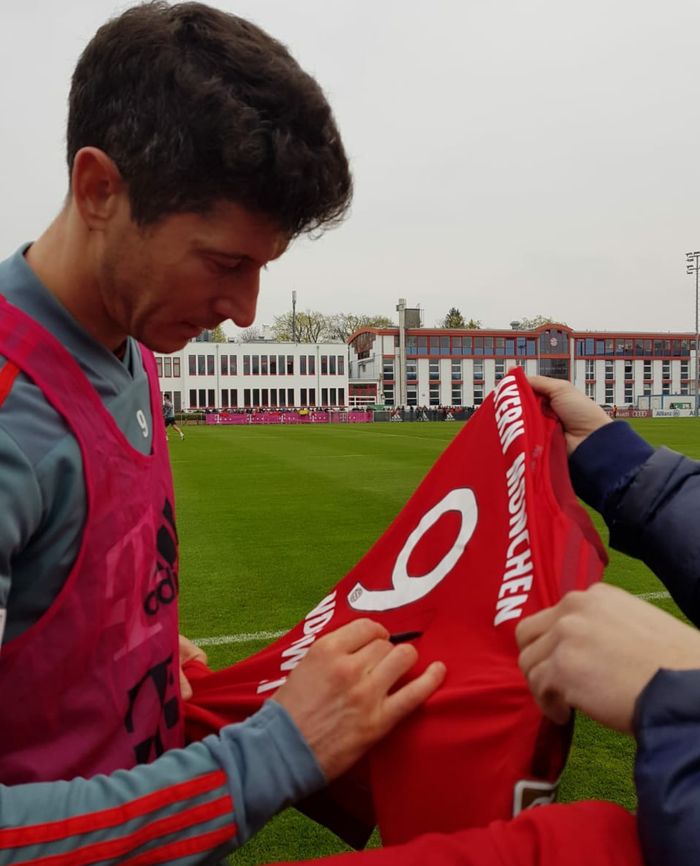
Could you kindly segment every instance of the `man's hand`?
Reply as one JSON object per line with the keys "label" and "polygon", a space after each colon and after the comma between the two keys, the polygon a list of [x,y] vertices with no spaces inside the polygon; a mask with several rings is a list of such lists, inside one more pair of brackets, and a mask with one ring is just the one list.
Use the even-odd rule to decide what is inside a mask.
{"label": "man's hand", "polygon": [[395,684],[416,662],[419,653],[409,644],[393,645],[387,640],[388,632],[382,625],[367,619],[358,619],[319,639],[287,680],[274,695],[274,699],[286,708],[311,748],[328,780],[337,777],[356,762],[366,750],[427,699],[441,683],[445,674],[445,665],[435,661],[419,676],[394,691]]}
{"label": "man's hand", "polygon": [[183,635],[179,635],[179,675],[181,696],[183,700],[189,700],[193,694],[192,689],[188,681],[183,672],[183,666],[188,661],[194,659],[207,663],[207,656],[204,651]]}
{"label": "man's hand", "polygon": [[649,681],[660,668],[680,670],[700,668],[700,632],[653,606],[613,586],[597,584],[584,592],[570,592],[554,607],[541,611],[521,621],[516,630],[516,638],[521,651],[519,662],[533,694],[544,713],[555,722],[562,723],[568,719],[572,707],[583,711],[601,723],[618,730],[630,733],[636,700]]}
{"label": "man's hand", "polygon": [[568,454],[572,453],[579,444],[591,433],[612,421],[605,411],[577,389],[568,381],[535,375],[528,377],[528,381],[536,392],[548,398],[552,409],[559,418],[564,428]]}

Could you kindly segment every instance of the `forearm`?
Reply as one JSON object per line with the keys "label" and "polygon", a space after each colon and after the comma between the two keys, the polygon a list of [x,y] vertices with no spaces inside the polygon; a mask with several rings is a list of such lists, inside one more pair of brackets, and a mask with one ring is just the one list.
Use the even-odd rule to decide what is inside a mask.
{"label": "forearm", "polygon": [[700,861],[700,711],[700,670],[676,671],[661,670],[653,679],[638,699],[635,716],[635,730],[638,746],[635,770],[635,777],[638,793],[638,828],[648,866],[696,866]]}
{"label": "forearm", "polygon": [[620,422],[600,429],[590,436],[571,456],[570,466],[576,492],[603,514],[610,531],[610,546],[643,561],[665,584],[683,611],[696,625],[700,623],[700,601],[698,597],[700,572],[700,534],[696,530],[698,509],[700,505],[700,464],[666,449],[655,451],[625,424]]}
{"label": "forearm", "polygon": [[217,863],[226,853],[246,841],[262,824],[295,798],[307,795],[325,781],[311,754],[283,709],[270,701],[261,711],[243,724],[225,727],[220,735],[165,754],[152,764],[89,779],[0,788],[0,866],[8,866],[55,855],[58,863],[80,863],[110,866],[141,856],[180,866]]}

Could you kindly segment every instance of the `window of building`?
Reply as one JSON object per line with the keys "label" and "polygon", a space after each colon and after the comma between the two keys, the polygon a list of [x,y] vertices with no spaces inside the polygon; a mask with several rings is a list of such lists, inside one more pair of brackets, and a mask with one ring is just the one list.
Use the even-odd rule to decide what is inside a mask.
{"label": "window of building", "polygon": [[309,391],[309,405],[314,406],[316,405],[316,389],[314,388],[310,388]]}
{"label": "window of building", "polygon": [[215,375],[215,355],[206,355],[207,363],[207,375],[211,376]]}
{"label": "window of building", "polygon": [[327,407],[328,405],[328,388],[322,388],[321,391],[321,406],[323,407]]}
{"label": "window of building", "polygon": [[671,374],[670,367],[671,363],[670,360],[663,360],[662,363],[662,379],[666,380],[671,378]]}
{"label": "window of building", "polygon": [[203,355],[197,355],[197,373],[201,376],[206,375],[206,357]]}
{"label": "window of building", "polygon": [[338,391],[338,405],[342,407],[346,405],[345,396],[345,388],[339,388]]}
{"label": "window of building", "polygon": [[260,369],[259,356],[254,354],[251,358],[251,371],[252,375],[260,375]]}
{"label": "window of building", "polygon": [[395,376],[394,373],[394,363],[393,359],[389,359],[385,358],[383,361],[383,379],[386,381],[394,381]]}
{"label": "window of building", "polygon": [[294,355],[287,355],[287,375],[294,375]]}
{"label": "window of building", "polygon": [[278,362],[277,366],[278,370],[278,375],[285,375],[286,364],[284,355],[278,355]]}
{"label": "window of building", "polygon": [[156,357],[157,374],[159,378],[163,378],[163,359],[160,357]]}
{"label": "window of building", "polygon": [[461,360],[454,360],[454,358],[451,362],[451,379],[453,382],[462,381],[462,364]]}
{"label": "window of building", "polygon": [[[262,355],[260,359],[260,369],[261,375],[268,375],[268,355]],[[268,404],[263,404],[266,405]]]}
{"label": "window of building", "polygon": [[484,371],[483,360],[475,360],[473,370],[473,378],[476,382],[478,380],[483,381],[484,375]]}
{"label": "window of building", "polygon": [[330,405],[332,406],[336,406],[338,405],[337,396],[337,389],[335,388],[330,388]]}
{"label": "window of building", "polygon": [[624,364],[624,378],[626,381],[633,380],[633,362],[625,359]]}
{"label": "window of building", "polygon": [[336,356],[332,355],[328,358],[329,362],[329,375],[336,375]]}
{"label": "window of building", "polygon": [[287,397],[288,405],[289,407],[293,407],[295,405],[294,390],[293,388],[289,388],[288,390],[287,388]]}
{"label": "window of building", "polygon": [[337,371],[338,375],[345,375],[344,371],[345,365],[345,360],[344,356],[340,355],[341,356],[337,356]]}
{"label": "window of building", "polygon": [[605,403],[610,405],[614,404],[614,385],[606,382],[605,387]]}
{"label": "window of building", "polygon": [[417,382],[417,359],[407,359],[406,364],[406,374],[407,382]]}
{"label": "window of building", "polygon": [[[300,369],[300,375],[307,375],[307,355],[303,355],[299,357]],[[302,405],[308,405],[303,403]]]}
{"label": "window of building", "polygon": [[606,381],[614,380],[614,360],[605,360],[605,377]]}
{"label": "window of building", "polygon": [[595,382],[591,381],[585,383],[585,394],[592,399],[595,399],[595,389],[596,387]]}
{"label": "window of building", "polygon": [[680,363],[680,374],[681,380],[685,379],[689,379],[690,375],[689,374],[689,360],[682,360]]}
{"label": "window of building", "polygon": [[269,358],[269,371],[270,375],[277,375],[277,356],[271,355]]}
{"label": "window of building", "polygon": [[308,358],[308,371],[309,375],[315,375],[315,357],[311,355]]}
{"label": "window of building", "polygon": [[269,407],[269,389],[264,387],[261,391],[261,406],[267,408]]}
{"label": "window of building", "polygon": [[274,389],[270,389],[270,406],[276,408],[278,404],[277,393],[277,389],[272,388]]}
{"label": "window of building", "polygon": [[321,355],[321,375],[328,375],[328,357],[325,355]]}
{"label": "window of building", "polygon": [[495,362],[495,378],[497,381],[503,378],[505,374],[506,370],[506,361],[503,359],[497,359]]}
{"label": "window of building", "polygon": [[181,360],[179,356],[172,358],[173,366],[173,377],[179,378],[181,375]]}
{"label": "window of building", "polygon": [[229,389],[224,387],[221,391],[221,408],[229,408]]}
{"label": "window of building", "polygon": [[431,384],[429,387],[429,405],[434,406],[440,406],[440,385]]}
{"label": "window of building", "polygon": [[205,408],[207,404],[206,403],[206,389],[198,389],[199,408]]}
{"label": "window of building", "polygon": [[222,375],[228,375],[229,365],[228,367],[229,355],[220,355],[220,369]]}
{"label": "window of building", "polygon": [[643,365],[643,373],[644,379],[652,379],[652,361],[648,360],[644,360]]}
{"label": "window of building", "polygon": [[481,385],[475,385],[473,393],[474,405],[477,406],[483,403],[484,393],[483,384]]}
{"label": "window of building", "polygon": [[216,398],[214,389],[208,389],[207,394],[207,406],[210,408],[216,408]]}
{"label": "window of building", "polygon": [[392,384],[389,385],[385,384],[383,389],[384,397],[384,404],[390,406],[395,406],[394,397],[394,385]]}
{"label": "window of building", "polygon": [[462,386],[460,385],[453,384],[451,391],[451,405],[456,406],[462,406]]}
{"label": "window of building", "polygon": [[260,389],[254,388],[252,391],[252,403],[253,407],[260,407]]}
{"label": "window of building", "polygon": [[440,364],[439,360],[432,360],[432,358],[429,362],[429,380],[432,382],[440,380]]}
{"label": "window of building", "polygon": [[278,395],[279,407],[286,408],[286,393],[285,389],[281,388],[278,391]]}
{"label": "window of building", "polygon": [[417,406],[417,386],[414,384],[407,384],[406,395],[407,406]]}
{"label": "window of building", "polygon": [[250,375],[251,366],[250,359],[250,355],[243,355],[243,375]]}
{"label": "window of building", "polygon": [[197,394],[196,389],[190,389],[189,394],[189,408],[197,408]]}
{"label": "window of building", "polygon": [[665,395],[669,395],[670,393],[670,383],[668,382],[663,382],[662,385],[662,394]]}
{"label": "window of building", "polygon": [[595,361],[591,359],[585,361],[585,378],[591,380],[595,378]]}
{"label": "window of building", "polygon": [[251,389],[247,388],[243,391],[244,399],[244,408],[251,408]]}
{"label": "window of building", "polygon": [[624,388],[624,402],[627,404],[632,404],[634,401],[634,386],[632,381],[625,381]]}

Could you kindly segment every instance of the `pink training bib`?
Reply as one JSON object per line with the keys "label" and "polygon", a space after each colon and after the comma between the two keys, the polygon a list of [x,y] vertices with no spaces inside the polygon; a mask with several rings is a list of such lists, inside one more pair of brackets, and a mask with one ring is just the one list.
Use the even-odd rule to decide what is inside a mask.
{"label": "pink training bib", "polygon": [[47,612],[29,630],[0,648],[0,692],[3,696],[2,731],[0,738],[0,783],[11,784],[89,776],[150,761],[167,749],[183,745],[182,711],[178,680],[177,551],[172,482],[164,434],[160,421],[159,386],[152,353],[141,350],[150,385],[153,453],[144,455],[132,448],[71,354],[50,333],[25,314],[0,297],[0,354],[31,378],[70,428],[81,449],[86,498],[86,515],[80,551],[63,588]]}

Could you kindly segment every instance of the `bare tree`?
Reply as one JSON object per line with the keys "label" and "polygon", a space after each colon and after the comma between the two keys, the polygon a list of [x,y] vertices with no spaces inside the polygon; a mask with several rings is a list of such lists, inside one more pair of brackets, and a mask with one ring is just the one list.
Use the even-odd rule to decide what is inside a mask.
{"label": "bare tree", "polygon": [[328,317],[328,337],[340,341],[347,342],[348,338],[356,331],[362,328],[367,328],[371,327],[380,328],[389,328],[395,326],[391,319],[380,315],[359,315],[347,313],[340,313]]}
{"label": "bare tree", "polygon": [[258,341],[262,339],[262,331],[260,327],[256,326],[251,326],[239,332],[236,338],[238,342],[245,343]]}

